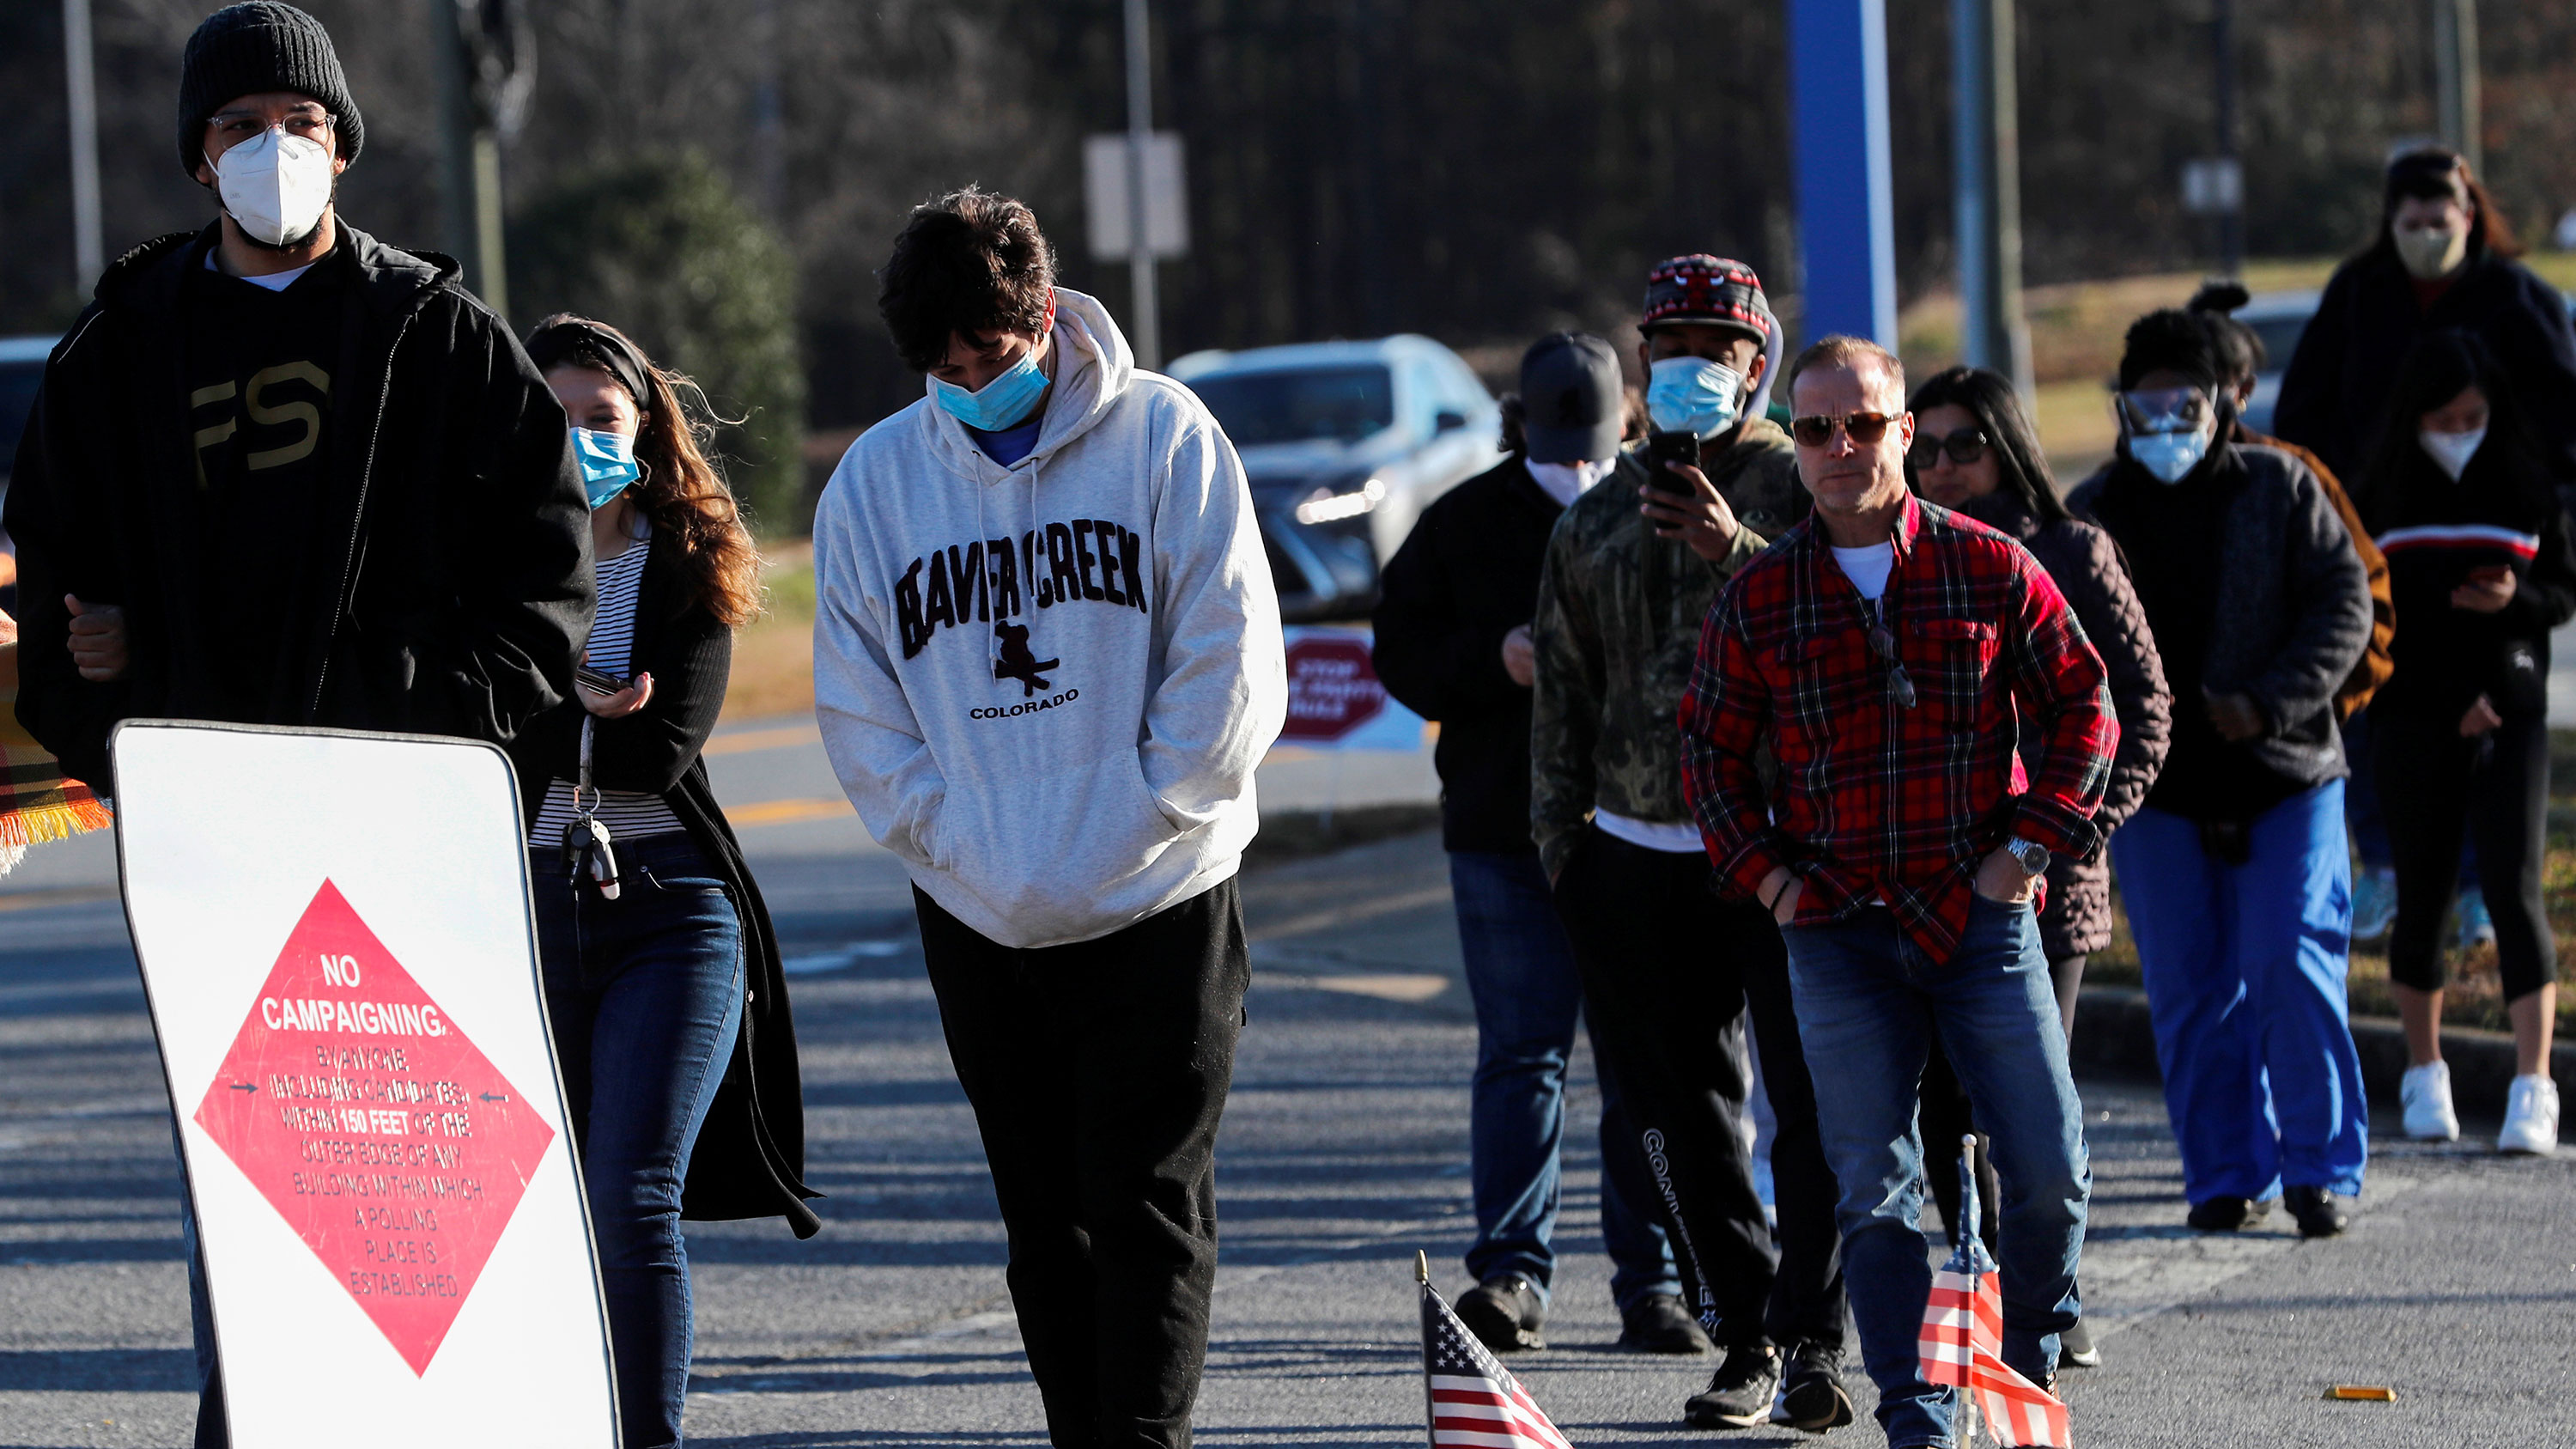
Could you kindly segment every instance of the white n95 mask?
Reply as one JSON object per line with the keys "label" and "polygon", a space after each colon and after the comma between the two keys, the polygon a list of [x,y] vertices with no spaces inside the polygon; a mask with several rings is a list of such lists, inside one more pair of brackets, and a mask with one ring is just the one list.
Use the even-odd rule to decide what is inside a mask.
{"label": "white n95 mask", "polygon": [[334,181],[330,152],[320,142],[272,127],[210,159],[224,208],[248,236],[274,248],[294,245],[309,239],[331,201]]}

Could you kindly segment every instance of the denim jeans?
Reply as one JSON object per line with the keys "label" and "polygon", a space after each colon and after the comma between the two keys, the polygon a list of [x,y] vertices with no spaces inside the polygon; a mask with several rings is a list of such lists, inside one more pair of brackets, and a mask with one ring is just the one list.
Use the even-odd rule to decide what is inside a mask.
{"label": "denim jeans", "polygon": [[[1582,1002],[1581,979],[1535,850],[1520,853],[1450,852],[1450,870],[1468,987],[1478,1022],[1478,1056],[1471,1096],[1471,1185],[1478,1232],[1464,1264],[1477,1281],[1510,1272],[1531,1281],[1544,1302],[1552,1287],[1554,1226],[1558,1215],[1566,1072]],[[1601,1071],[1601,1217],[1605,1248],[1613,1263],[1612,1297],[1623,1311],[1650,1294],[1682,1292],[1666,1236],[1637,1206],[1653,1201],[1642,1155],[1621,1123],[1621,1105],[1612,1077]]]}
{"label": "denim jeans", "polygon": [[[2077,1271],[2091,1179],[2081,1118],[2035,918],[2028,905],[2005,905],[1975,899],[1961,943],[1947,961],[1935,961],[1899,929],[1889,911],[1873,906],[1842,922],[1785,931],[1796,1010],[1817,1094],[1824,1146],[1842,1191],[1839,1211],[1849,1295],[1868,1371],[1881,1392],[1878,1416],[1891,1447],[1949,1445],[1952,1389],[1922,1380],[1917,1335],[1932,1279],[1920,1222],[1925,1154],[1915,1122],[1929,1043],[1941,1040],[1987,1133],[2004,1188],[1999,1237],[2005,1362],[2036,1382],[2047,1383],[2058,1359],[2057,1335],[2078,1320]],[[1955,1170],[1956,1145],[1934,1154],[1933,1170]]]}
{"label": "denim jeans", "polygon": [[694,1144],[734,1052],[744,1005],[743,931],[734,904],[699,848],[683,834],[616,843],[624,883],[614,902],[567,878],[558,851],[532,851],[533,889],[547,1007],[576,1142],[601,1271],[626,1449],[678,1445],[691,1352],[693,1314],[681,1222],[682,1190]]}
{"label": "denim jeans", "polygon": [[2342,833],[2343,783],[2330,781],[2274,806],[2251,823],[2247,863],[2235,866],[2205,851],[2196,822],[2159,809],[2143,808],[2112,837],[2111,852],[2140,956],[2170,1120],[2180,1149],[2186,1197],[2195,1203],[2223,1195],[2268,1200],[2285,1184],[2358,1194],[2367,1156],[2368,1106],[2346,1011],[2351,877]]}

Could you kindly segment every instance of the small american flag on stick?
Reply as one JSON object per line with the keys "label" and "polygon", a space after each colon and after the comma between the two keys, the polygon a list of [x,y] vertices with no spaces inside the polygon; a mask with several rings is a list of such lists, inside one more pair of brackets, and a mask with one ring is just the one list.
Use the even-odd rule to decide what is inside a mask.
{"label": "small american flag on stick", "polygon": [[1418,1251],[1416,1267],[1420,1300],[1430,1445],[1435,1449],[1572,1449],[1569,1444],[1521,1386],[1466,1329],[1429,1282],[1427,1259]]}
{"label": "small american flag on stick", "polygon": [[2071,1449],[2069,1414],[2063,1403],[2005,1364],[2000,1355],[2001,1319],[1999,1268],[1978,1236],[1979,1204],[1972,1158],[1963,1150],[1960,1170],[1963,1180],[1958,1246],[1932,1283],[1918,1342],[1924,1380],[1961,1389],[1958,1399],[1974,1407],[1958,1426],[1957,1443],[1973,1443],[1974,1414],[1981,1414],[1997,1443],[2034,1449]]}

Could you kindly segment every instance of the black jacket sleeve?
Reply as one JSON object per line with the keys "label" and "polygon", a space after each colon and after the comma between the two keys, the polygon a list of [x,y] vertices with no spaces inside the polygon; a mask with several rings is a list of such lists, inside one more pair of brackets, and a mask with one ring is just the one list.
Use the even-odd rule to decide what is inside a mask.
{"label": "black jacket sleeve", "polygon": [[2153,636],[2118,547],[2106,531],[2088,526],[2081,532],[2082,563],[2065,571],[2051,570],[2105,668],[2121,733],[2111,773],[2095,823],[2105,839],[2136,812],[2153,784],[2169,747],[2173,703]]}
{"label": "black jacket sleeve", "polygon": [[2533,444],[2539,448],[2543,466],[2559,482],[2576,482],[2576,343],[2562,297],[2555,288],[2523,266],[2511,264],[2516,287],[2514,305],[2497,313],[2486,335],[2507,377],[2511,378]]}
{"label": "black jacket sleeve", "polygon": [[[657,534],[641,592],[631,672],[653,675],[652,695],[643,709],[623,718],[597,720],[593,742],[593,784],[600,789],[665,795],[676,789],[712,733],[724,703],[729,679],[732,632],[703,607],[685,603],[687,581],[674,544]],[[586,710],[576,698],[551,708],[529,724],[520,748],[514,751],[531,777],[523,783],[534,794],[549,779],[577,780],[579,737]]]}
{"label": "black jacket sleeve", "polygon": [[572,673],[594,604],[587,507],[572,454],[564,414],[535,368],[499,320],[463,295],[450,293],[421,318],[420,329],[433,334],[440,312],[450,319],[446,336],[420,339],[446,349],[451,376],[445,422],[462,447],[450,451],[446,477],[432,479],[446,536],[454,602],[449,625],[418,642],[410,728],[508,743],[534,716],[572,698]]}
{"label": "black jacket sleeve", "polygon": [[2306,448],[2339,467],[2358,440],[2338,437],[2342,372],[2350,339],[2350,319],[2356,266],[2348,262],[2334,273],[2284,370],[2274,408],[2272,435]]}
{"label": "black jacket sleeve", "polygon": [[1381,575],[1381,601],[1374,615],[1374,662],[1381,682],[1400,703],[1429,720],[1455,719],[1527,696],[1502,667],[1501,646],[1510,628],[1461,619],[1457,606],[1458,581],[1451,577],[1444,545],[1450,521],[1436,508],[1417,525]]}
{"label": "black jacket sleeve", "polygon": [[73,415],[79,400],[110,397],[107,323],[93,306],[50,360],[17,452],[5,504],[5,529],[15,543],[19,573],[20,687],[15,711],[23,728],[62,762],[67,775],[111,789],[106,745],[114,724],[129,713],[130,685],[82,680],[69,655],[67,593],[91,602],[123,602],[110,519],[98,515],[119,495],[107,429]]}

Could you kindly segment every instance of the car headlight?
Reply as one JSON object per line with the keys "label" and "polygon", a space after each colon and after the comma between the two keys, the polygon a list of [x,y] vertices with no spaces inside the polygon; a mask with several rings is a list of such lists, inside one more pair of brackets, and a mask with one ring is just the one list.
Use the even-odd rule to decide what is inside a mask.
{"label": "car headlight", "polygon": [[1299,523],[1311,526],[1360,516],[1372,511],[1387,493],[1382,480],[1371,476],[1358,489],[1337,493],[1327,488],[1318,488],[1294,508],[1294,516]]}

